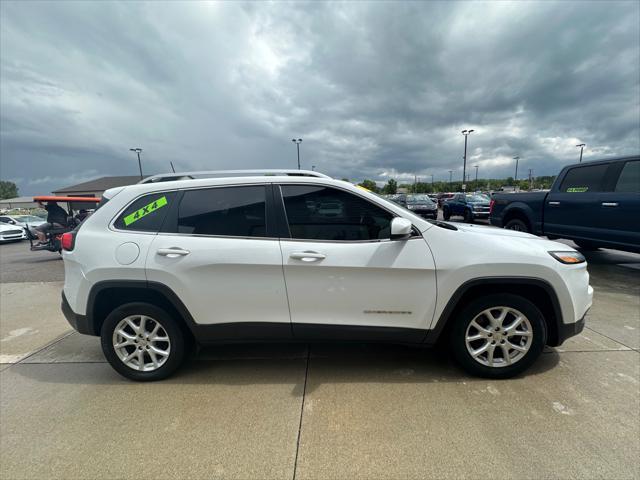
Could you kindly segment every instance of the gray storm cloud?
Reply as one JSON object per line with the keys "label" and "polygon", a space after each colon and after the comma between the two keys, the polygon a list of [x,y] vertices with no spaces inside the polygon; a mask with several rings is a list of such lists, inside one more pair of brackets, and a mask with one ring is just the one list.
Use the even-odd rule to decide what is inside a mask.
{"label": "gray storm cloud", "polygon": [[522,169],[533,168],[536,175],[552,174],[577,158],[576,143],[587,142],[586,159],[640,152],[640,3],[611,2],[291,3],[222,3],[2,2],[0,9],[0,149],[2,178],[15,180],[24,194],[41,193],[95,176],[137,174],[137,163],[128,148],[142,146],[145,174],[167,171],[171,160],[179,169],[296,168],[294,137],[302,137],[302,163],[337,177],[386,179],[432,174],[446,180],[451,168],[460,179],[462,167],[462,128],[471,128],[469,163],[479,165],[481,178],[512,175],[512,156],[519,155]]}

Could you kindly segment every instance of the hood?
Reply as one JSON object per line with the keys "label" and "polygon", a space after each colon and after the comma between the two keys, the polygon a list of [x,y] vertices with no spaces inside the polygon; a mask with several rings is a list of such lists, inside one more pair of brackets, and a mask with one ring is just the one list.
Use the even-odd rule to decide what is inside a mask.
{"label": "hood", "polygon": [[0,223],[0,231],[18,230],[22,230],[22,226],[20,225],[15,225],[3,223]]}
{"label": "hood", "polygon": [[455,223],[455,226],[462,231],[495,236],[524,238],[535,239],[540,239],[536,236],[528,233],[512,230],[480,225]]}
{"label": "hood", "polygon": [[535,241],[535,246],[547,250],[570,251],[575,249],[564,244],[531,234],[507,229],[471,224],[464,224],[454,223],[458,230],[466,233],[477,234],[498,239],[501,238],[510,238],[524,246],[531,245],[530,241]]}

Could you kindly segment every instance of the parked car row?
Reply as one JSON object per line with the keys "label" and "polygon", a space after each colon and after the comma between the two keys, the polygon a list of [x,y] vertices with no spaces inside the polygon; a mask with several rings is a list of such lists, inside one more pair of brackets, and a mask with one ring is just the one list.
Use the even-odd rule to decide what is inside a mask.
{"label": "parked car row", "polygon": [[0,215],[0,242],[18,241],[28,238],[26,231],[28,228],[33,234],[35,231],[35,227],[45,223],[46,220],[41,217],[33,215]]}

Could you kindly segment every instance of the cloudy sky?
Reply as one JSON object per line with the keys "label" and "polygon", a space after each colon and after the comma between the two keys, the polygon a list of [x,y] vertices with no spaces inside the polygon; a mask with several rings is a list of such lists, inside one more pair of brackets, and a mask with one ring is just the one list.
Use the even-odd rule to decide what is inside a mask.
{"label": "cloudy sky", "polygon": [[578,158],[577,143],[586,142],[586,159],[640,152],[640,3],[636,1],[446,2],[256,3],[10,2],[0,2],[0,132],[1,178],[16,181],[22,194],[40,193],[103,175],[136,175],[137,162],[128,148],[142,146],[144,173],[167,172],[171,160],[178,169],[296,168],[294,136],[303,138],[301,149],[303,169],[313,166],[329,175],[354,179],[413,178],[414,174],[448,180],[450,168],[461,179],[464,128],[476,129],[469,139],[469,165],[479,165],[480,177],[513,175],[513,156],[520,156],[521,173],[532,167],[535,175],[553,174]]}

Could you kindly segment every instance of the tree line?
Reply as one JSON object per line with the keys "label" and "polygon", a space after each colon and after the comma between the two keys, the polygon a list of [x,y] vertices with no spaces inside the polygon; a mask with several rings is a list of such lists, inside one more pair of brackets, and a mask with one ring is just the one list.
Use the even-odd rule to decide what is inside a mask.
{"label": "tree line", "polygon": [[[384,194],[394,194],[398,192],[398,189],[404,189],[409,193],[424,193],[457,192],[462,191],[462,181],[445,182],[441,181],[432,183],[430,182],[418,182],[414,183],[398,184],[395,179],[389,179],[385,186],[379,187],[374,180],[366,179],[357,184],[375,193]],[[555,176],[540,176],[535,178],[530,183],[529,179],[520,179],[515,181],[513,177],[508,177],[505,179],[480,179],[467,182],[467,191],[494,191],[507,186],[512,187],[516,187],[520,190],[525,191],[532,189],[549,189],[555,180]],[[350,181],[347,178],[342,180]]]}

